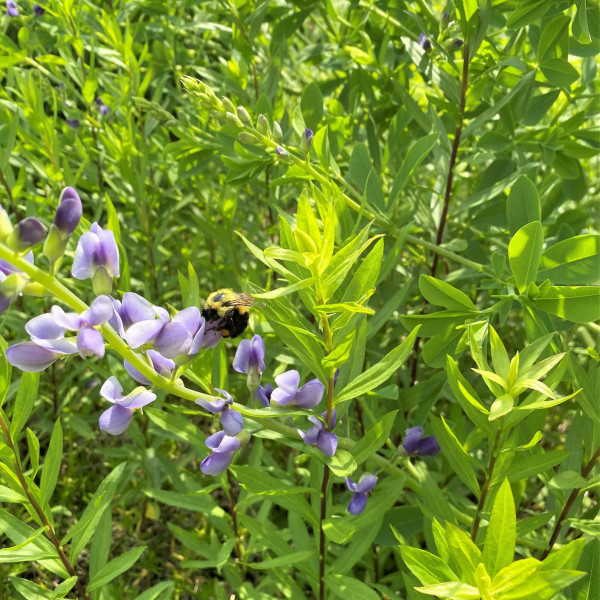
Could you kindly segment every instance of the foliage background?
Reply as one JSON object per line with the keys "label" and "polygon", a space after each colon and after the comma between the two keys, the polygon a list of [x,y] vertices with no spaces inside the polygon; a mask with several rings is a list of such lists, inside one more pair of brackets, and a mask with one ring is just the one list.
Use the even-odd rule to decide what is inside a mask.
{"label": "foliage background", "polygon": [[[449,353],[489,406],[490,392],[474,373],[464,324],[491,322],[510,354],[554,330],[553,353],[571,351],[571,366],[557,382],[561,397],[583,387],[588,409],[597,390],[598,325],[568,314],[560,318],[518,302],[507,259],[509,241],[523,224],[540,220],[547,248],[576,236],[598,233],[598,77],[600,14],[596,1],[510,1],[479,4],[476,32],[458,18],[474,4],[401,2],[99,1],[48,2],[44,16],[34,16],[31,3],[20,3],[21,17],[0,16],[0,197],[6,209],[51,221],[61,188],[73,184],[83,197],[86,222],[106,222],[117,234],[123,258],[120,291],[134,290],[160,305],[196,305],[219,286],[248,290],[278,288],[281,278],[252,255],[238,233],[262,249],[280,243],[280,218],[294,225],[299,199],[316,196],[308,181],[261,147],[240,146],[235,125],[216,122],[183,88],[181,76],[197,77],[222,96],[280,123],[287,143],[297,147],[304,124],[317,131],[326,125],[335,187],[374,207],[379,216],[370,234],[385,233],[377,289],[371,297],[364,365],[369,367],[398,345],[423,315],[439,311],[418,282],[421,274],[431,275],[434,252],[419,242],[437,244],[456,126],[464,117],[441,256],[432,274],[460,290],[477,306],[477,314],[437,320],[420,348],[385,386],[351,403],[344,431],[356,439],[396,409],[388,439],[390,457],[407,427],[447,421],[470,458],[469,468],[482,480],[476,463],[489,454],[485,432],[471,424],[453,395],[444,368]],[[79,557],[79,566],[93,574],[105,560],[141,544],[149,547],[127,576],[128,590],[116,581],[93,598],[132,597],[158,583],[164,584],[152,598],[226,598],[233,589],[242,598],[311,596],[285,563],[268,571],[236,564],[229,502],[237,497],[245,564],[280,555],[271,545],[291,543],[297,551],[314,549],[303,519],[249,489],[242,465],[231,479],[206,480],[197,470],[212,423],[169,398],[169,416],[150,410],[120,439],[98,435],[99,385],[108,376],[123,370],[114,356],[105,362],[90,360],[57,364],[41,379],[34,412],[28,423],[45,451],[58,416],[64,431],[64,454],[53,502],[56,527],[65,533],[84,510],[104,477],[122,461],[128,462],[90,550]],[[433,550],[431,518],[470,525],[476,499],[456,473],[456,462],[444,451],[397,481],[395,502],[367,544],[330,544],[331,561],[341,575],[381,583],[381,596],[419,598],[389,525],[393,524],[404,543]],[[529,416],[516,436],[523,445],[539,430],[544,439],[527,457],[562,452],[513,483],[513,494],[520,498],[519,519],[539,518],[519,539],[517,555],[539,557],[551,532],[552,521],[574,486],[548,485],[561,472],[579,472],[599,444],[597,424],[575,399]],[[318,487],[318,469],[301,450],[254,438],[238,462],[298,485]],[[227,371],[236,343],[226,343],[194,365],[194,382],[229,389],[240,403],[247,400],[244,378]],[[252,314],[251,329],[267,338],[269,377],[294,366],[307,378],[310,373],[268,323],[266,303]],[[597,240],[577,274],[542,262],[537,284],[594,286],[598,283]],[[582,525],[570,534],[594,537],[580,561],[589,587],[598,576],[585,566],[598,551],[597,501],[592,488],[577,500]],[[9,343],[20,339],[24,321],[53,303],[25,297],[2,317],[2,331]],[[14,593],[10,576],[48,583],[35,567],[24,563],[0,564],[7,599]],[[460,109],[463,51],[451,42],[466,35],[472,40],[465,110]],[[368,222],[345,207],[338,214],[343,239]],[[343,515],[349,496],[340,480],[334,484],[334,511]],[[3,510],[26,520],[26,511],[3,497]],[[416,42],[424,31],[434,47],[428,54]],[[298,311],[311,315],[296,294],[286,297]],[[581,581],[564,597],[586,599]],[[102,117],[94,100],[99,96],[111,111]],[[7,398],[14,399],[19,382],[15,372]],[[84,284],[76,284],[83,298],[90,296]],[[306,494],[315,511],[318,496]],[[23,435],[20,451],[29,452]]]}

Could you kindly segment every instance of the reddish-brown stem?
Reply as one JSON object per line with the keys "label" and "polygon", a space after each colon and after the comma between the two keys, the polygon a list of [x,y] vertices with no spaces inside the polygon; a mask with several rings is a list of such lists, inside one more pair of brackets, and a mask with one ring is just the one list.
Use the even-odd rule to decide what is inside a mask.
{"label": "reddish-brown stem", "polygon": [[[571,493],[557,520],[551,537],[548,546],[541,555],[541,560],[544,560],[548,556],[557,540],[564,521],[567,517],[570,510],[581,490],[581,488],[575,488]],[[581,473],[582,478],[587,479],[593,468],[600,457],[600,446],[598,448],[591,459],[583,469]]]}
{"label": "reddish-brown stem", "polygon": [[[454,172],[461,135],[464,117],[466,102],[466,95],[468,84],[469,52],[469,45],[465,43],[463,51],[463,64],[459,112],[459,116],[452,147],[444,196],[444,204],[436,236],[436,246],[440,246],[442,242],[445,226],[448,216],[449,207],[451,196]],[[431,269],[432,277],[436,275],[437,266],[439,261],[439,254],[435,252]]]}
{"label": "reddish-brown stem", "polygon": [[[21,468],[19,453],[15,446],[7,424],[2,415],[0,413],[0,425],[7,445],[15,457],[14,471],[25,494],[28,500],[44,527],[50,541],[56,549],[59,557],[70,577],[71,576],[76,576],[76,571],[66,555],[62,546],[52,526],[46,517],[41,507],[31,493],[27,482]],[[89,600],[89,597],[79,579],[76,584],[79,597]]]}

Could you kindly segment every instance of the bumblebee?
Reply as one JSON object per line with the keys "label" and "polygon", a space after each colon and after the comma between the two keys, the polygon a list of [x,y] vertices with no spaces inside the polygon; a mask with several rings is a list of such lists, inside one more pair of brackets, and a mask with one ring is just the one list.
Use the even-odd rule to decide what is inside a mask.
{"label": "bumblebee", "polygon": [[253,297],[247,294],[237,293],[230,289],[224,288],[212,293],[208,298],[202,309],[202,316],[210,323],[215,323],[215,329],[221,332],[222,336],[234,338],[240,336],[244,331],[248,325],[250,308],[253,304]]}

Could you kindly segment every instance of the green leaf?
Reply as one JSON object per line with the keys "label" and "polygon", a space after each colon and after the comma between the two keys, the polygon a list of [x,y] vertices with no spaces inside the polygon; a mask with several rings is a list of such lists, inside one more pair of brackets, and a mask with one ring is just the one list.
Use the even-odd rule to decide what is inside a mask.
{"label": "green leaf", "polygon": [[567,60],[563,58],[546,58],[540,65],[540,69],[550,84],[551,84],[557,87],[568,88],[576,81],[580,78],[580,74],[574,66]]}
{"label": "green leaf", "polygon": [[60,419],[58,419],[55,424],[42,470],[41,476],[40,487],[41,501],[43,505],[47,504],[51,497],[57,482],[62,459],[63,445],[63,434]]}
{"label": "green leaf", "polygon": [[482,430],[491,433],[491,427],[488,421],[489,412],[483,405],[480,399],[475,391],[460,372],[456,363],[449,355],[447,361],[446,370],[448,382],[455,398],[456,398],[469,419],[478,427]]}
{"label": "green leaf", "polygon": [[291,285],[274,289],[268,292],[260,293],[255,293],[252,295],[256,298],[269,300],[278,298],[312,286],[316,282],[315,278],[312,277],[296,282]]}
{"label": "green leaf", "polygon": [[333,457],[326,457],[326,462],[333,473],[339,477],[344,477],[353,473],[357,469],[357,464],[351,453],[342,449],[338,449]]}
{"label": "green leaf", "polygon": [[71,589],[75,586],[78,580],[78,576],[72,576],[64,581],[55,588],[51,596],[53,600],[57,599],[62,598],[68,594]]}
{"label": "green leaf", "polygon": [[519,292],[523,293],[531,281],[535,282],[542,253],[543,239],[543,232],[542,225],[538,220],[520,228],[510,241],[508,251],[509,261]]}
{"label": "green leaf", "polygon": [[517,180],[512,187],[509,195],[507,199],[507,215],[510,234],[513,235],[522,227],[532,222],[541,220],[541,206],[537,188],[533,182],[527,177],[522,174]]}
{"label": "green leaf", "polygon": [[51,591],[29,580],[23,579],[16,577],[12,577],[10,580],[12,585],[19,594],[26,600],[52,600],[53,596]]}
{"label": "green leaf", "polygon": [[376,364],[365,371],[350,383],[342,390],[338,394],[334,400],[334,404],[339,404],[345,401],[353,399],[366,393],[376,388],[390,378],[410,355],[419,327],[416,327],[399,346],[386,355],[383,359]]}
{"label": "green leaf", "polygon": [[328,125],[319,129],[315,134],[313,144],[316,153],[320,163],[325,171],[328,172],[332,158],[331,157],[328,132]]}
{"label": "green leaf", "polygon": [[113,469],[105,479],[101,482],[93,496],[87,505],[79,521],[73,525],[67,534],[60,542],[64,545],[68,540],[73,539],[70,550],[70,559],[73,564],[85,546],[94,534],[102,516],[105,510],[109,509],[113,497],[116,491],[117,486],[123,474],[126,464],[127,463],[123,462]]}
{"label": "green leaf", "polygon": [[551,600],[560,591],[568,587],[576,581],[582,578],[586,574],[580,571],[568,570],[542,571],[538,570],[518,588],[502,594],[501,600],[530,600],[534,598],[537,600]]}
{"label": "green leaf", "polygon": [[405,156],[401,166],[395,178],[388,200],[388,207],[394,206],[393,205],[407,183],[410,176],[434,147],[439,139],[439,133],[433,133],[421,138],[412,144]]}
{"label": "green leaf", "polygon": [[343,600],[379,600],[379,595],[365,583],[357,579],[338,574],[329,574],[324,577],[325,584],[333,595]]}
{"label": "green leaf", "polygon": [[540,571],[546,571],[556,569],[572,569],[576,568],[586,545],[586,540],[582,538],[572,541],[551,553],[542,563],[540,567]]}
{"label": "green leaf", "polygon": [[580,472],[574,471],[562,471],[555,476],[548,482],[548,486],[552,488],[566,490],[571,490],[577,488],[581,488],[587,486],[587,480],[581,476]]}
{"label": "green leaf", "polygon": [[272,569],[291,566],[301,562],[305,561],[314,557],[314,551],[300,551],[298,552],[292,552],[286,555],[271,559],[267,559],[259,562],[245,563],[241,563],[252,569]]}
{"label": "green leaf", "polygon": [[478,589],[468,584],[456,581],[450,581],[452,582],[447,582],[414,588],[421,593],[434,596],[456,600],[479,600],[480,596]]}
{"label": "green leaf", "polygon": [[446,308],[450,310],[463,311],[477,311],[476,307],[466,294],[447,283],[436,279],[427,275],[421,274],[419,281],[419,288],[424,297],[432,304]]}
{"label": "green leaf", "polygon": [[156,600],[160,597],[162,597],[161,600],[167,600],[172,597],[172,593],[175,585],[173,581],[165,581],[155,585],[148,589],[135,598],[135,600]]}
{"label": "green leaf", "polygon": [[563,240],[546,249],[541,259],[538,276],[540,281],[549,280],[554,284],[565,285],[579,285],[596,283],[600,278],[600,236],[595,234],[585,234]]}
{"label": "green leaf", "polygon": [[503,595],[514,590],[522,589],[522,587],[539,568],[542,564],[539,560],[532,558],[516,561],[500,570],[492,579],[493,592],[503,598]]}
{"label": "green leaf", "polygon": [[462,530],[451,523],[446,523],[446,537],[449,554],[451,558],[451,565],[454,571],[460,573],[460,577],[461,581],[475,585],[475,571],[481,558],[481,552],[472,540],[469,535]]}
{"label": "green leaf", "polygon": [[27,427],[26,432],[29,454],[29,458],[32,470],[31,479],[34,479],[39,469],[40,447],[39,441],[31,429]]}
{"label": "green leaf", "polygon": [[562,450],[553,450],[522,459],[511,465],[510,470],[507,476],[510,482],[516,482],[544,472],[562,461],[570,454]]}
{"label": "green leaf", "polygon": [[14,440],[29,418],[34,404],[37,397],[39,382],[39,373],[30,373],[24,372],[21,377],[14,406],[13,407],[12,417],[10,429],[11,436]]}
{"label": "green leaf", "polygon": [[401,545],[400,550],[402,558],[410,572],[419,579],[423,585],[430,585],[450,581],[456,581],[457,577],[449,567],[438,557],[424,550]]}
{"label": "green leaf", "polygon": [[544,59],[548,57],[548,54],[558,47],[559,43],[568,32],[568,27],[571,20],[569,15],[559,14],[544,25],[538,44],[537,53],[537,62],[541,63]]}
{"label": "green leaf", "polygon": [[483,562],[491,578],[502,569],[513,562],[516,539],[516,517],[514,501],[509,482],[505,479],[497,492],[493,506],[482,555]]}
{"label": "green leaf", "polygon": [[495,371],[505,380],[507,379],[510,366],[510,361],[506,350],[500,338],[494,328],[490,326],[489,329],[492,361]]}
{"label": "green leaf", "polygon": [[582,286],[578,287],[564,286],[551,286],[542,294],[538,297],[531,300],[532,304],[538,308],[552,315],[577,323],[585,323],[598,321],[600,318],[600,287],[594,286]]}
{"label": "green leaf", "polygon": [[368,429],[363,437],[357,442],[352,451],[355,460],[357,465],[361,464],[381,448],[388,438],[398,411],[394,410],[380,418]]}
{"label": "green leaf", "polygon": [[513,397],[509,394],[503,394],[494,401],[491,407],[489,416],[489,420],[493,421],[507,414],[512,411],[514,405],[514,401]]}
{"label": "green leaf", "polygon": [[430,414],[429,420],[433,431],[439,444],[442,449],[442,453],[450,463],[456,474],[461,480],[475,496],[479,497],[480,493],[479,485],[475,474],[476,462],[466,451],[448,425],[443,417],[438,418]]}
{"label": "green leaf", "polygon": [[105,585],[132,567],[146,550],[147,546],[133,548],[114,559],[110,561],[92,577],[91,577],[86,589],[88,593]]}
{"label": "green leaf", "polygon": [[300,105],[304,121],[307,127],[316,130],[323,117],[323,97],[320,88],[315,82],[311,82],[305,89],[302,95]]}
{"label": "green leaf", "polygon": [[508,27],[517,29],[533,23],[546,14],[549,7],[546,0],[526,0],[520,2],[516,5],[517,7],[509,17],[506,23]]}

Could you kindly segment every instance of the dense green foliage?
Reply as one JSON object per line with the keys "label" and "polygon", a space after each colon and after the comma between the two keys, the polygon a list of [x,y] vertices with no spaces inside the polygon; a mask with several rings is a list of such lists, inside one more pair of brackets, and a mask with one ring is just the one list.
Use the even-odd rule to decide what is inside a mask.
{"label": "dense green foliage", "polygon": [[[260,408],[231,364],[239,340],[226,340],[199,355],[184,372],[185,392],[164,378],[154,381],[159,398],[118,438],[99,432],[100,386],[112,374],[127,382],[121,347],[112,340],[105,358],[59,360],[40,375],[22,372],[0,359],[0,540],[0,598],[178,599],[439,598],[506,600],[598,598],[599,565],[600,325],[598,54],[600,49],[600,10],[597,0],[462,0],[438,2],[304,0],[120,1],[49,0],[42,15],[22,0],[18,17],[0,16],[0,200],[14,223],[28,214],[51,224],[62,188],[76,187],[85,211],[53,286],[43,276],[49,266],[38,246],[31,279],[46,285],[44,297],[21,296],[0,318],[7,345],[25,340],[24,324],[60,301],[78,310],[94,298],[89,282],[68,278],[77,240],[95,220],[115,233],[122,260],[116,293],[132,291],[165,308],[201,307],[210,292],[225,286],[255,295],[248,333],[262,335],[267,349],[263,384],[289,369],[298,369],[303,383],[316,376],[327,389],[319,409]],[[220,425],[193,403],[193,390],[214,395],[216,387],[230,391],[245,419],[242,447],[229,471],[215,477],[200,474],[206,439]],[[295,431],[308,429],[307,416],[326,412],[327,427],[336,407],[338,450],[330,459],[303,442]],[[379,479],[361,516],[346,512],[351,496],[342,477],[376,471]],[[442,452],[429,458],[400,456],[404,431],[415,425],[436,436]],[[0,259],[14,256],[2,240]]]}

